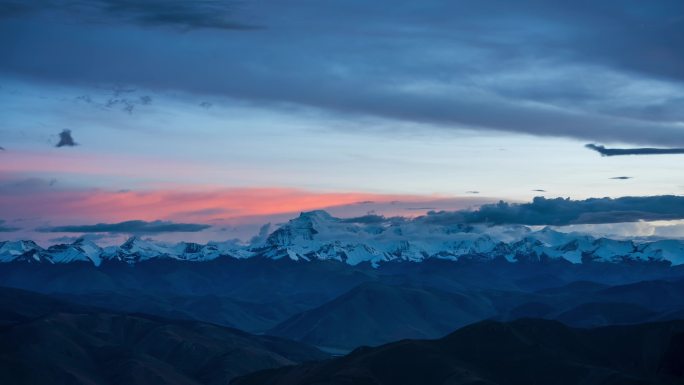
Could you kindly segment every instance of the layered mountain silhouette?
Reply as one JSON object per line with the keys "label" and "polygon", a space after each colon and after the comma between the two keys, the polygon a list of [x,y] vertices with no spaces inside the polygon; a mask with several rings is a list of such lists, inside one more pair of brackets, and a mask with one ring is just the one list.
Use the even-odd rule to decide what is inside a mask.
{"label": "layered mountain silhouette", "polygon": [[359,348],[346,356],[324,361],[258,372],[233,380],[233,385],[292,385],[315,384],[340,385],[463,385],[467,384],[506,385],[553,384],[562,385],[612,385],[681,384],[684,380],[684,321],[606,327],[594,329],[574,329],[555,321],[532,319],[522,319],[508,323],[485,321],[465,327],[439,340],[404,340],[374,348]]}
{"label": "layered mountain silhouette", "polygon": [[496,310],[491,302],[486,297],[445,292],[429,288],[393,286],[376,283],[366,283],[321,306],[299,314],[271,329],[269,333],[323,347],[331,347],[350,350],[361,345],[376,345],[404,338],[432,338],[446,334],[454,329],[495,315]]}
{"label": "layered mountain silhouette", "polygon": [[[666,384],[679,373],[677,355],[682,356],[679,318],[684,320],[684,244],[680,241],[626,241],[518,227],[495,230],[473,226],[441,225],[383,218],[343,220],[319,211],[303,214],[250,244],[230,242],[201,244],[182,242],[170,245],[134,236],[122,245],[102,248],[86,239],[45,248],[31,241],[0,242],[0,333],[0,383],[115,384],[221,384],[251,372],[287,367],[240,378],[239,383],[288,384],[550,384]],[[352,353],[330,361],[328,356]]]}
{"label": "layered mountain silhouette", "polygon": [[[419,263],[387,265],[377,268],[367,265],[351,265],[337,261],[306,261],[219,258],[211,261],[196,263],[168,260],[150,261],[132,266],[124,264],[94,266],[82,263],[49,265],[37,264],[0,264],[0,284],[46,293],[73,303],[121,312],[154,314],[161,317],[207,322],[255,333],[269,333],[336,351],[348,351],[360,345],[377,345],[404,338],[438,338],[461,326],[486,319],[509,320],[530,317],[559,320],[573,326],[591,327],[674,319],[684,310],[684,282],[678,268],[647,265],[570,265],[561,263],[519,264],[492,261],[478,262],[426,261]],[[640,277],[653,277],[659,279],[633,282]]]}
{"label": "layered mountain silhouette", "polygon": [[[337,351],[348,351],[358,346],[365,345],[375,346],[405,338],[439,338],[459,327],[486,319],[509,320],[532,317],[557,320],[574,327],[593,327],[623,324],[632,324],[669,319],[678,319],[678,309],[684,309],[684,300],[677,293],[684,292],[684,281],[646,281],[633,284],[608,287],[584,282],[538,293],[515,291],[473,289],[447,292],[429,287],[367,283],[358,286],[346,293],[318,307],[300,313],[279,324],[268,332],[272,334]],[[585,286],[584,290],[578,290],[578,286]]]}
{"label": "layered mountain silhouette", "polygon": [[235,376],[258,370],[325,358],[325,354],[309,346],[275,337],[252,335],[238,330],[200,322],[175,320],[139,314],[114,313],[72,304],[33,293],[3,288],[0,292],[3,325],[0,329],[0,383],[7,384],[225,384]]}

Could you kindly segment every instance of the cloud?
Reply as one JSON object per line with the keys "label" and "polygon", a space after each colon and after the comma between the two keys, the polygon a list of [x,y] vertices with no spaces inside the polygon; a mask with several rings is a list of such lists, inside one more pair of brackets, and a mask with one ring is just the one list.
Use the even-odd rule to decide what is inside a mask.
{"label": "cloud", "polygon": [[0,196],[14,195],[25,196],[28,194],[35,193],[52,191],[57,181],[56,179],[29,178],[14,180],[13,179],[7,180],[0,179]]}
{"label": "cloud", "polygon": [[188,28],[210,28],[228,30],[236,30],[255,29],[255,26],[238,22],[227,17],[233,14],[235,7],[235,1],[219,0],[208,0],[188,2],[178,1],[155,0],[142,2],[137,0],[101,0],[102,10],[112,15],[135,21],[144,25],[167,25]]}
{"label": "cloud", "polygon": [[[36,10],[63,4],[50,18],[38,11],[13,18],[0,26],[0,43],[8,54],[0,62],[0,71],[68,84],[126,84],[153,90],[179,90],[191,93],[193,102],[217,95],[269,106],[296,105],[363,118],[371,117],[423,124],[427,128],[489,130],[610,142],[620,141],[638,144],[684,146],[681,128],[684,72],[684,21],[676,16],[684,14],[684,2],[677,0],[645,2],[611,0],[570,2],[555,0],[429,2],[430,6],[418,7],[410,0],[363,2],[336,0],[321,2],[246,2],[244,14],[255,14],[268,29],[226,34],[225,29],[241,28],[235,3],[223,1],[175,2],[119,0],[100,0],[85,8],[83,1],[60,2],[28,0]],[[176,26],[185,31],[183,36],[170,28],[142,28],[138,25]],[[71,21],[74,15],[99,22],[85,25]],[[81,39],[85,32],[92,39]]]}
{"label": "cloud", "polygon": [[173,232],[196,232],[204,230],[210,227],[209,225],[201,224],[179,223],[175,223],[167,221],[154,221],[150,222],[139,220],[133,220],[117,223],[100,223],[93,225],[79,225],[65,226],[45,227],[36,230],[41,232],[92,233],[119,233],[142,234],[151,234]]}
{"label": "cloud", "polygon": [[381,215],[371,214],[357,217],[343,219],[342,222],[348,223],[367,224],[377,224],[386,222],[388,219]]}
{"label": "cloud", "polygon": [[196,210],[178,212],[177,215],[183,217],[211,217],[216,215],[227,214],[234,212],[235,210],[229,208],[221,207],[207,207],[209,208],[204,208]]}
{"label": "cloud", "polygon": [[112,234],[102,233],[91,233],[89,234],[82,234],[78,236],[64,236],[53,238],[48,239],[49,242],[56,243],[68,244],[73,243],[81,239],[84,239],[92,241],[96,241],[100,240],[116,238],[117,236]]}
{"label": "cloud", "polygon": [[5,151],[5,148],[1,146],[0,147],[0,151]]}
{"label": "cloud", "polygon": [[626,149],[620,148],[605,148],[604,146],[593,144],[588,144],[584,146],[599,153],[603,156],[612,156],[635,155],[652,155],[675,154],[684,154],[684,148],[630,148]]}
{"label": "cloud", "polygon": [[542,189],[534,189],[531,191],[536,192],[546,192],[546,190]]}
{"label": "cloud", "polygon": [[59,134],[60,139],[56,146],[54,147],[62,147],[67,146],[72,147],[77,145],[73,139],[71,135],[71,130],[65,129]]}
{"label": "cloud", "polygon": [[158,0],[148,0],[144,1],[130,0],[99,0],[60,2],[45,0],[9,0],[0,5],[0,17],[7,17],[40,12],[66,13],[73,20],[77,20],[93,23],[103,23],[115,21],[126,23],[133,23],[146,26],[169,26],[187,29],[197,29],[204,28],[228,30],[241,30],[258,28],[252,25],[238,22],[230,18],[236,9],[236,2],[228,0],[174,1]]}
{"label": "cloud", "polygon": [[271,225],[271,223],[266,223],[260,227],[258,234],[254,235],[250,240],[249,243],[252,245],[258,245],[264,242],[268,237],[270,233]]}
{"label": "cloud", "polygon": [[467,194],[477,194],[481,193],[478,191],[473,190],[469,191],[466,191]]}
{"label": "cloud", "polygon": [[[56,220],[87,218],[94,222],[119,222],[134,218],[149,221],[160,219],[196,223],[205,223],[219,215],[224,218],[234,218],[292,213],[316,209],[350,205],[366,212],[368,206],[354,204],[359,201],[370,200],[381,203],[396,199],[413,203],[425,201],[425,197],[415,195],[379,194],[360,192],[321,192],[284,188],[225,188],[189,190],[185,189],[136,190],[124,192],[82,188],[70,188],[65,185],[50,186],[50,181],[45,179],[3,180],[0,174],[0,213],[9,219],[30,216],[34,216]],[[445,207],[460,207],[457,200]]]}
{"label": "cloud", "polygon": [[76,101],[91,105],[103,109],[118,109],[131,115],[138,106],[148,106],[152,104],[153,100],[151,96],[147,95],[141,95],[136,97],[135,92],[138,91],[134,88],[126,88],[118,86],[110,88],[111,93],[103,98],[98,98],[87,95],[81,95],[75,98]]}
{"label": "cloud", "polygon": [[615,177],[611,177],[610,179],[617,180],[624,180],[633,179],[633,177],[627,176],[619,176]]}
{"label": "cloud", "polygon": [[20,230],[19,228],[13,227],[4,226],[5,221],[4,220],[0,220],[0,232],[12,232]]}
{"label": "cloud", "polygon": [[535,197],[531,203],[513,204],[502,201],[496,204],[487,204],[474,211],[444,211],[436,212],[432,211],[417,220],[432,224],[479,223],[497,225],[501,224],[552,225],[558,226],[576,224],[589,224],[663,220],[684,219],[684,196],[650,196],[646,197],[595,198],[584,200],[573,200],[560,198],[548,199],[541,197]]}

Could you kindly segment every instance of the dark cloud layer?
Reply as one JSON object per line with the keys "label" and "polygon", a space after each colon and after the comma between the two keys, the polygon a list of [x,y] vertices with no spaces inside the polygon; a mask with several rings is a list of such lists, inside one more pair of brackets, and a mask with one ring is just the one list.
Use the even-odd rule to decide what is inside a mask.
{"label": "dark cloud layer", "polygon": [[39,0],[7,0],[0,4],[0,17],[11,17],[34,13],[62,12],[73,20],[80,20],[88,22],[103,23],[117,22],[156,26],[172,26],[192,29],[196,28],[235,29],[248,29],[256,27],[232,20],[232,15],[236,7],[236,2],[229,0],[206,0],[184,1],[152,0],[80,0],[71,1]]}
{"label": "dark cloud layer", "polygon": [[643,220],[669,220],[684,219],[684,196],[652,196],[650,197],[593,198],[585,200],[573,200],[560,198],[552,199],[537,197],[530,203],[514,204],[503,202],[485,205],[474,211],[438,212],[430,212],[419,220],[434,224],[479,223],[496,225],[503,224],[546,225],[596,224],[605,223],[633,222]]}
{"label": "dark cloud layer", "polygon": [[[235,12],[235,3],[228,1],[165,1],[101,0],[93,2],[66,2],[29,0],[9,2],[2,7],[7,17],[0,24],[0,44],[3,48],[2,72],[69,84],[123,84],[158,90],[180,90],[205,96],[217,95],[272,105],[303,105],[334,112],[429,124],[445,128],[470,128],[608,142],[626,142],[644,145],[684,146],[681,124],[684,74],[684,2],[676,0],[649,2],[635,0],[577,1],[554,0],[428,1],[401,0],[368,2],[346,0],[286,2],[272,0],[243,4],[249,12]],[[266,28],[242,33],[226,32],[249,24],[246,14],[254,15]],[[185,34],[166,28],[140,28],[140,24],[181,26]],[[82,24],[73,21],[73,4],[78,4]],[[97,23],[86,23],[93,16]]]}
{"label": "dark cloud layer", "polygon": [[0,220],[0,232],[11,232],[16,231],[21,229],[14,227],[4,226],[5,221],[4,220]]}
{"label": "dark cloud layer", "polygon": [[600,153],[603,156],[612,156],[635,155],[653,155],[676,154],[684,154],[684,148],[630,148],[626,149],[620,148],[607,148],[603,146],[594,144],[587,144],[585,147]]}
{"label": "dark cloud layer", "polygon": [[133,220],[113,224],[101,223],[93,225],[57,226],[38,229],[38,231],[45,232],[86,233],[117,233],[140,234],[149,234],[173,232],[196,232],[201,231],[210,227],[209,225],[201,224],[176,223],[164,221],[156,221],[148,222],[140,220]]}
{"label": "dark cloud layer", "polygon": [[104,233],[91,233],[89,234],[84,234],[77,236],[63,236],[49,239],[49,241],[53,243],[70,244],[83,239],[91,241],[96,241],[118,237],[114,234]]}
{"label": "dark cloud layer", "polygon": [[71,147],[78,145],[77,144],[74,140],[71,134],[71,130],[66,129],[59,133],[59,141],[56,145],[55,147],[62,147],[66,146]]}

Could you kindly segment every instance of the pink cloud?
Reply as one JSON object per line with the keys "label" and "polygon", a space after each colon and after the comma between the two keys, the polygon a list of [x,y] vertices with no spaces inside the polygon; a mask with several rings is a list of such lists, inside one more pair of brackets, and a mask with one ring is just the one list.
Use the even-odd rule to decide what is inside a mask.
{"label": "pink cloud", "polygon": [[206,222],[219,219],[225,220],[251,216],[265,216],[354,204],[362,201],[387,202],[399,200],[412,201],[426,199],[422,197],[406,195],[393,195],[352,192],[315,192],[284,188],[224,188],[205,191],[182,191],[166,190],[117,192],[94,189],[74,189],[66,190],[50,189],[24,190],[11,192],[3,191],[0,210],[6,218],[39,217],[62,222],[83,221],[94,222],[101,221],[110,222],[134,219],[149,220],[180,220]]}

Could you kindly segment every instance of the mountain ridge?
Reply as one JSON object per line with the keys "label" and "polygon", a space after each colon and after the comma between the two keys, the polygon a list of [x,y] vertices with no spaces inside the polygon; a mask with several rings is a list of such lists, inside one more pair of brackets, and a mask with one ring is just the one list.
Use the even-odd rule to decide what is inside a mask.
{"label": "mountain ridge", "polygon": [[682,343],[684,339],[684,321],[675,321],[584,329],[572,328],[555,321],[535,319],[521,319],[512,322],[484,321],[466,326],[444,337],[434,340],[403,340],[372,348],[360,347],[345,356],[329,360],[261,371],[233,379],[231,385],[301,385],[305,384],[354,385],[464,385],[468,384],[507,385],[547,384],[570,385],[611,385],[680,384],[684,375],[681,364]]}
{"label": "mountain ridge", "polygon": [[140,313],[119,312],[99,307],[84,306],[50,296],[29,291],[0,287],[0,384],[178,384],[196,385],[203,384],[225,384],[233,377],[256,370],[327,358],[326,354],[313,347],[297,342],[275,337],[251,334],[237,329],[200,321],[176,319]]}
{"label": "mountain ridge", "polygon": [[684,240],[671,239],[639,242],[599,237],[578,233],[563,233],[547,227],[536,231],[524,226],[500,227],[486,227],[434,224],[417,221],[377,216],[345,219],[334,217],[322,210],[303,213],[274,230],[264,238],[248,244],[242,244],[232,241],[201,244],[186,242],[168,244],[132,236],[121,245],[102,248],[91,241],[81,238],[70,244],[57,244],[44,249],[32,241],[0,241],[0,263],[35,263],[52,264],[84,262],[99,266],[105,262],[121,262],[131,265],[155,259],[166,259],[193,262],[210,261],[220,257],[245,258],[289,259],[294,261],[335,260],[352,265],[369,262],[374,268],[384,263],[399,261],[421,262],[427,259],[462,260],[491,260],[499,258],[512,262],[542,262],[546,260],[563,260],[576,264],[599,262],[619,263],[628,262],[663,263],[673,265],[684,265]]}

